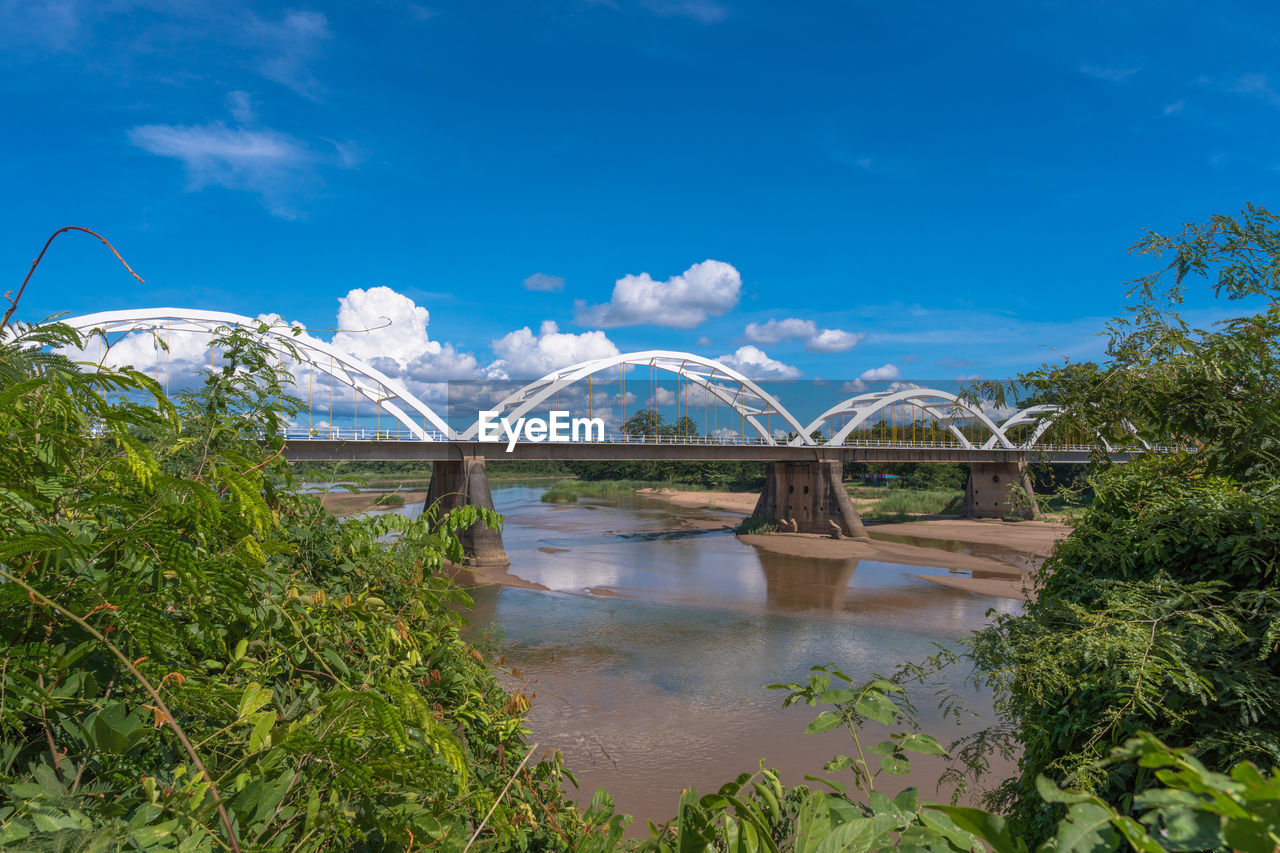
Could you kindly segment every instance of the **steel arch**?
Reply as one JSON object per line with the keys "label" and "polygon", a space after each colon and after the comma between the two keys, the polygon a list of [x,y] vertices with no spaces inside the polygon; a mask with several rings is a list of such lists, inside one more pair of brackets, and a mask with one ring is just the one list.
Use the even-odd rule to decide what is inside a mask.
{"label": "steel arch", "polygon": [[[1004,438],[1006,446],[1014,446],[1008,437],[1007,430],[1012,427],[1030,424],[1037,425],[1028,439],[1016,447],[1023,450],[1032,448],[1053,423],[1054,418],[1046,416],[1058,413],[1059,407],[1055,405],[1036,405],[1022,409],[1005,420],[999,427],[999,432]],[[995,435],[983,445],[983,449],[990,449],[994,447],[996,440]]]}
{"label": "steel arch", "polygon": [[[683,378],[698,386],[738,412],[769,445],[777,445],[776,440],[757,418],[773,414],[780,416],[799,436],[792,444],[813,445],[797,419],[773,397],[745,375],[717,361],[694,354],[674,351],[652,350],[623,354],[579,363],[553,371],[515,391],[495,406],[493,410],[512,420],[523,416],[537,405],[575,383],[608,369],[620,366],[649,366]],[[461,440],[473,440],[479,431],[478,420],[459,436]],[[718,381],[722,377],[737,384],[736,390],[732,390]]]}
{"label": "steel arch", "polygon": [[[100,312],[56,321],[85,332],[99,329],[107,334],[120,333],[170,331],[212,333],[224,326],[257,331],[265,322],[268,326],[266,334],[291,342],[302,359],[313,369],[331,376],[360,396],[380,407],[406,427],[416,439],[430,441],[437,440],[411,417],[397,401],[423,418],[448,439],[456,437],[444,420],[400,383],[368,364],[305,332],[294,335],[294,327],[281,322],[270,322],[232,313],[178,308],[153,308]],[[324,364],[317,356],[324,356],[331,364]]]}
{"label": "steel arch", "polygon": [[[997,441],[1004,448],[1012,448],[1002,429],[983,412],[951,393],[936,389],[912,388],[898,391],[867,392],[847,399],[833,406],[810,423],[804,434],[810,436],[832,417],[839,415],[853,415],[851,419],[831,437],[828,443],[834,445],[842,444],[851,432],[887,406],[901,402],[906,402],[944,423],[949,431],[956,436],[964,449],[976,449],[954,422],[958,418],[953,414],[957,409],[977,419],[991,431],[992,437],[983,445],[984,449],[993,447]],[[941,408],[937,402],[927,402],[931,399],[945,401]]]}

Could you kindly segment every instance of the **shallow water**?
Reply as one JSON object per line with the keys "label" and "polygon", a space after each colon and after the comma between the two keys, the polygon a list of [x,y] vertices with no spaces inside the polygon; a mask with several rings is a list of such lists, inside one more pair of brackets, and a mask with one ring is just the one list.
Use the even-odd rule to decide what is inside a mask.
{"label": "shallow water", "polygon": [[[1013,612],[1020,604],[933,585],[911,575],[948,574],[948,569],[851,560],[817,560],[777,555],[743,544],[727,530],[680,529],[688,521],[736,523],[734,516],[681,508],[633,495],[612,496],[565,506],[540,503],[546,484],[494,483],[495,505],[506,518],[504,538],[513,574],[549,587],[550,592],[488,587],[474,591],[473,630],[498,629],[504,665],[513,673],[508,685],[535,694],[529,742],[560,749],[579,780],[584,801],[596,787],[607,787],[623,811],[660,822],[670,817],[683,787],[710,791],[764,759],[793,784],[821,771],[823,761],[852,749],[847,734],[804,735],[804,725],[818,712],[805,706],[782,709],[783,692],[764,689],[770,683],[804,680],[811,665],[834,662],[857,680],[890,671],[905,661],[919,661],[988,622],[988,611]],[[959,727],[939,715],[931,691],[943,686],[958,691],[984,716],[990,701],[962,685],[965,672],[949,672],[915,693],[924,727],[944,741],[982,726],[978,719]],[[916,762],[917,771],[904,780],[886,780],[888,791],[916,783],[929,798],[942,766],[937,762]]]}

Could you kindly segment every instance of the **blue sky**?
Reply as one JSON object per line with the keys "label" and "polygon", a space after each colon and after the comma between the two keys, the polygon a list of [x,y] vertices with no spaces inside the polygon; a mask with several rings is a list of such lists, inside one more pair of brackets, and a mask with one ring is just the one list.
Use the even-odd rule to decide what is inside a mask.
{"label": "blue sky", "polygon": [[[574,0],[265,5],[231,2],[0,2],[0,108],[4,115],[0,254],[14,288],[50,231],[71,223],[105,234],[148,282],[137,285],[91,237],[62,236],[25,295],[19,317],[162,305],[276,314],[318,330],[393,324],[347,340],[347,348],[417,381],[489,375],[529,376],[578,358],[654,347],[696,351],[765,378],[1002,377],[1045,360],[1099,356],[1098,327],[1123,307],[1124,282],[1152,267],[1126,250],[1141,234],[1271,201],[1280,178],[1276,128],[1280,112],[1280,7],[1264,3],[773,3],[720,0]],[[1192,316],[1208,318],[1217,310],[1196,296]]]}

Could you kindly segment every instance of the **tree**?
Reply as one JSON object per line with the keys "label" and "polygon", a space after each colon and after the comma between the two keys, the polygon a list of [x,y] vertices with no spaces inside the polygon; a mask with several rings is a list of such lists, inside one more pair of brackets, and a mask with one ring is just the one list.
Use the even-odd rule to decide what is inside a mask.
{"label": "tree", "polygon": [[686,415],[682,415],[675,423],[672,429],[672,434],[678,437],[687,438],[698,436],[700,431],[695,421],[690,417]]}
{"label": "tree", "polygon": [[[85,371],[55,350],[83,348],[83,338],[65,326],[13,330],[0,346],[0,624],[0,846],[5,849],[164,850],[393,850],[476,835],[488,849],[571,849],[582,822],[561,796],[558,759],[528,762],[518,780],[511,769],[529,750],[521,732],[529,697],[505,694],[449,609],[470,599],[439,571],[443,560],[463,557],[454,531],[495,514],[468,506],[445,517],[439,527],[390,514],[337,521],[311,496],[295,494],[281,452],[280,429],[294,407],[273,349],[249,332],[232,332],[217,341],[227,365],[173,406],[155,381],[131,369]],[[535,807],[553,820],[526,821]]]}
{"label": "tree", "polygon": [[661,413],[655,408],[640,409],[623,423],[623,431],[625,435],[637,437],[652,437],[670,434],[670,429]]}
{"label": "tree", "polygon": [[[1133,248],[1139,255],[1172,256],[1167,266],[1135,282],[1136,302],[1128,314],[1109,323],[1107,361],[1095,370],[1047,366],[1020,377],[1017,384],[1063,407],[1058,423],[1127,447],[1144,441],[1157,449],[1120,466],[1099,459],[1091,475],[1097,495],[1071,536],[1059,544],[1042,569],[1037,597],[1020,616],[1000,618],[973,642],[975,658],[995,690],[997,707],[1023,751],[1019,775],[1000,788],[995,803],[1011,811],[1015,828],[1041,839],[1051,832],[1058,813],[1035,796],[1036,777],[1043,773],[1118,803],[1156,782],[1148,772],[1131,764],[1102,767],[1095,762],[1145,729],[1164,741],[1187,745],[1212,769],[1224,770],[1243,758],[1265,765],[1280,763],[1280,309],[1280,218],[1250,205],[1238,218],[1220,215],[1171,237],[1150,233]],[[1178,313],[1188,282],[1210,278],[1217,298],[1259,308],[1203,329],[1192,328]]]}

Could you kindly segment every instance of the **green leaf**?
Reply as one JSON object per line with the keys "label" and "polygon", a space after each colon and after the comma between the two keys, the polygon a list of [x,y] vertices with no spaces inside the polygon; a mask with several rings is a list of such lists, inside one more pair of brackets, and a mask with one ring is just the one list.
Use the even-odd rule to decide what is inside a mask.
{"label": "green leaf", "polygon": [[1003,818],[975,808],[931,804],[925,807],[945,814],[957,827],[974,835],[985,842],[997,853],[1026,853],[1026,845],[1012,837]]}
{"label": "green leaf", "polygon": [[825,732],[838,727],[842,724],[843,720],[838,714],[830,711],[824,711],[806,726],[805,732],[811,734]]}
{"label": "green leaf", "polygon": [[898,712],[896,705],[885,695],[879,692],[869,692],[864,695],[856,703],[854,707],[855,713],[886,725],[892,724]]}

